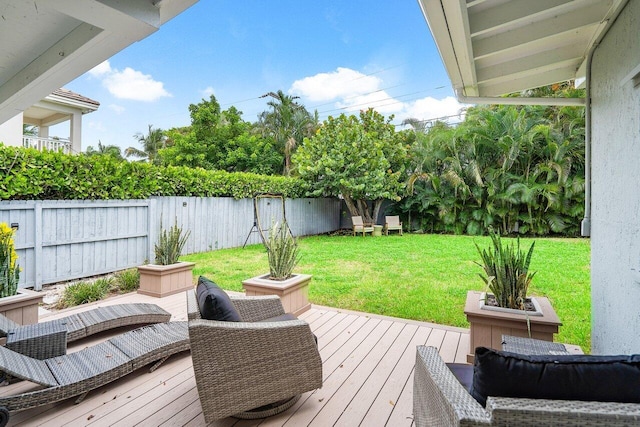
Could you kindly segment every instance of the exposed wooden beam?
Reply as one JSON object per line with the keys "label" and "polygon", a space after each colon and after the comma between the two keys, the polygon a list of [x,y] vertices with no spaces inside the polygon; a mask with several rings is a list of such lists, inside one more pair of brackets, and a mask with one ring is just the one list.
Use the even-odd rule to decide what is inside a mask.
{"label": "exposed wooden beam", "polygon": [[511,79],[507,81],[500,81],[496,83],[478,85],[481,96],[500,96],[508,93],[519,92],[523,90],[536,88],[556,83],[570,80],[575,77],[575,70],[566,69],[561,68],[534,75],[529,75],[519,78]]}

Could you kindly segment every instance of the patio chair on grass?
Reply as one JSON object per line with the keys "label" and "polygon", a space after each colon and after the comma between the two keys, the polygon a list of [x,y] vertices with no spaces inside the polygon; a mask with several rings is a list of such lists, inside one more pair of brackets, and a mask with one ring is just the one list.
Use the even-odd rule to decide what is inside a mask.
{"label": "patio chair on grass", "polygon": [[399,218],[399,216],[385,216],[385,224],[384,228],[385,230],[385,234],[388,235],[390,230],[394,230],[398,231],[401,236],[403,232],[402,227],[402,223]]}
{"label": "patio chair on grass", "polygon": [[0,346],[0,369],[14,376],[43,386],[43,388],[10,396],[0,396],[0,427],[7,425],[11,412],[32,408],[78,396],[76,403],[80,402],[88,392],[128,374],[141,367],[156,362],[149,370],[154,370],[171,355],[189,349],[187,322],[170,322],[145,326],[119,335],[101,343],[70,354],[43,360],[35,359],[15,352]]}
{"label": "patio chair on grass", "polygon": [[[276,295],[259,297],[229,296],[219,288],[202,288],[200,283],[195,291],[187,291],[188,320],[194,373],[204,417],[207,423],[230,416],[247,419],[264,418],[281,412],[291,407],[299,398],[302,393],[322,387],[322,362],[309,324],[285,313],[280,299]],[[229,320],[208,320],[203,318],[203,313],[210,317],[225,318]]]}
{"label": "patio chair on grass", "polygon": [[354,237],[358,233],[362,233],[363,237],[365,236],[365,233],[372,233],[373,235],[374,228],[373,224],[364,223],[361,216],[352,216],[351,219],[352,219],[353,233]]}
{"label": "patio chair on grass", "polygon": [[127,326],[169,322],[171,314],[155,304],[141,303],[134,303],[99,307],[58,319],[30,325],[20,325],[0,314],[0,337],[7,336],[6,347],[14,351],[38,359],[46,359],[65,354],[67,343],[75,341],[97,333],[116,328]]}

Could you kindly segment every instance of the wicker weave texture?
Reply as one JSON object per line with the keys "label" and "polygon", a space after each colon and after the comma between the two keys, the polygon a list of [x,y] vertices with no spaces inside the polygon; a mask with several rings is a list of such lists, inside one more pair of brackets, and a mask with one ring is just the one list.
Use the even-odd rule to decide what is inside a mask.
{"label": "wicker weave texture", "polygon": [[134,303],[101,307],[68,316],[64,318],[10,329],[7,333],[7,346],[17,352],[42,360],[65,354],[67,343],[108,330],[126,326],[168,322],[172,315],[155,304],[141,303]]}
{"label": "wicker weave texture", "polygon": [[532,427],[537,426],[577,427],[608,426],[614,427],[631,426],[640,426],[640,404],[600,402],[567,401],[540,399],[506,398],[488,397],[486,410],[479,405],[460,384],[440,357],[436,348],[432,347],[418,346],[417,351],[414,381],[414,419],[417,427],[436,426],[476,426],[487,425],[503,427],[510,426]]}
{"label": "wicker weave texture", "polygon": [[[301,320],[256,323],[250,322],[221,322],[201,319],[193,291],[187,293],[189,327],[194,373],[205,420],[210,422],[322,387],[322,362],[309,325]],[[270,297],[230,297],[243,317],[258,320],[285,314],[281,302]],[[249,305],[254,312],[247,314]],[[260,303],[261,299],[265,302],[263,308]]]}
{"label": "wicker weave texture", "polygon": [[107,341],[74,353],[42,361],[25,356],[0,347],[0,368],[17,377],[48,386],[42,389],[12,396],[0,397],[0,405],[11,411],[15,411],[44,405],[80,395],[126,375],[140,366],[163,359],[168,356],[188,349],[189,345],[186,322],[171,322],[164,324],[154,324],[124,333]]}

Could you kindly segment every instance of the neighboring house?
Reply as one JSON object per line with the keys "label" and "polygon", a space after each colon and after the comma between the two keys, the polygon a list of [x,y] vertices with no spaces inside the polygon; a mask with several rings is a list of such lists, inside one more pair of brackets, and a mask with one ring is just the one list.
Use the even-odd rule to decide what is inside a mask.
{"label": "neighboring house", "polygon": [[575,79],[585,85],[590,102],[586,102],[587,202],[582,234],[591,237],[592,353],[640,353],[640,182],[640,1],[621,0],[577,1],[562,0],[548,1],[485,0],[477,1],[419,0],[457,95],[463,103],[498,103],[581,104],[580,100],[561,101],[544,99],[496,99],[498,95]]}
{"label": "neighboring house", "polygon": [[154,33],[165,23],[198,1],[196,0],[113,0],[45,1],[35,2],[20,0],[1,0],[0,49],[0,124],[11,120],[71,81],[130,45]]}
{"label": "neighboring house", "polygon": [[[18,146],[34,148],[41,150],[45,149],[57,151],[61,150],[66,153],[79,153],[82,148],[81,132],[82,128],[82,116],[97,110],[100,104],[96,101],[63,88],[55,91],[40,101],[6,122],[0,125],[0,142],[8,146]],[[55,135],[50,135],[49,127],[69,121],[68,133],[65,133],[65,138],[61,138]],[[23,135],[23,124],[36,126],[38,130],[38,135]]]}

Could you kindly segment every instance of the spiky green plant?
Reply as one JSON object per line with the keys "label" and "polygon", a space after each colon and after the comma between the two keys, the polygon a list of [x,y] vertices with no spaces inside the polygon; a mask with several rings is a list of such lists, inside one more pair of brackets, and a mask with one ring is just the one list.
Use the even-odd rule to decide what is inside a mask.
{"label": "spiky green plant", "polygon": [[529,273],[529,267],[535,244],[534,241],[525,255],[520,249],[520,240],[517,238],[517,245],[508,244],[503,247],[499,234],[490,231],[492,246],[488,249],[482,249],[476,244],[477,249],[481,257],[482,263],[475,262],[484,270],[486,276],[479,274],[491,293],[493,293],[499,306],[503,307],[523,310],[529,286],[536,272]]}
{"label": "spiky green plant", "polygon": [[277,222],[273,222],[269,233],[269,237],[266,243],[267,249],[270,272],[270,279],[280,281],[285,280],[291,276],[293,270],[297,264],[300,258],[298,245],[289,228],[285,219],[280,226]]}
{"label": "spiky green plant", "polygon": [[188,229],[183,235],[183,231],[177,224],[177,217],[174,224],[169,230],[163,229],[161,220],[159,240],[155,247],[155,263],[161,265],[170,265],[178,262],[178,260],[190,234]]}

